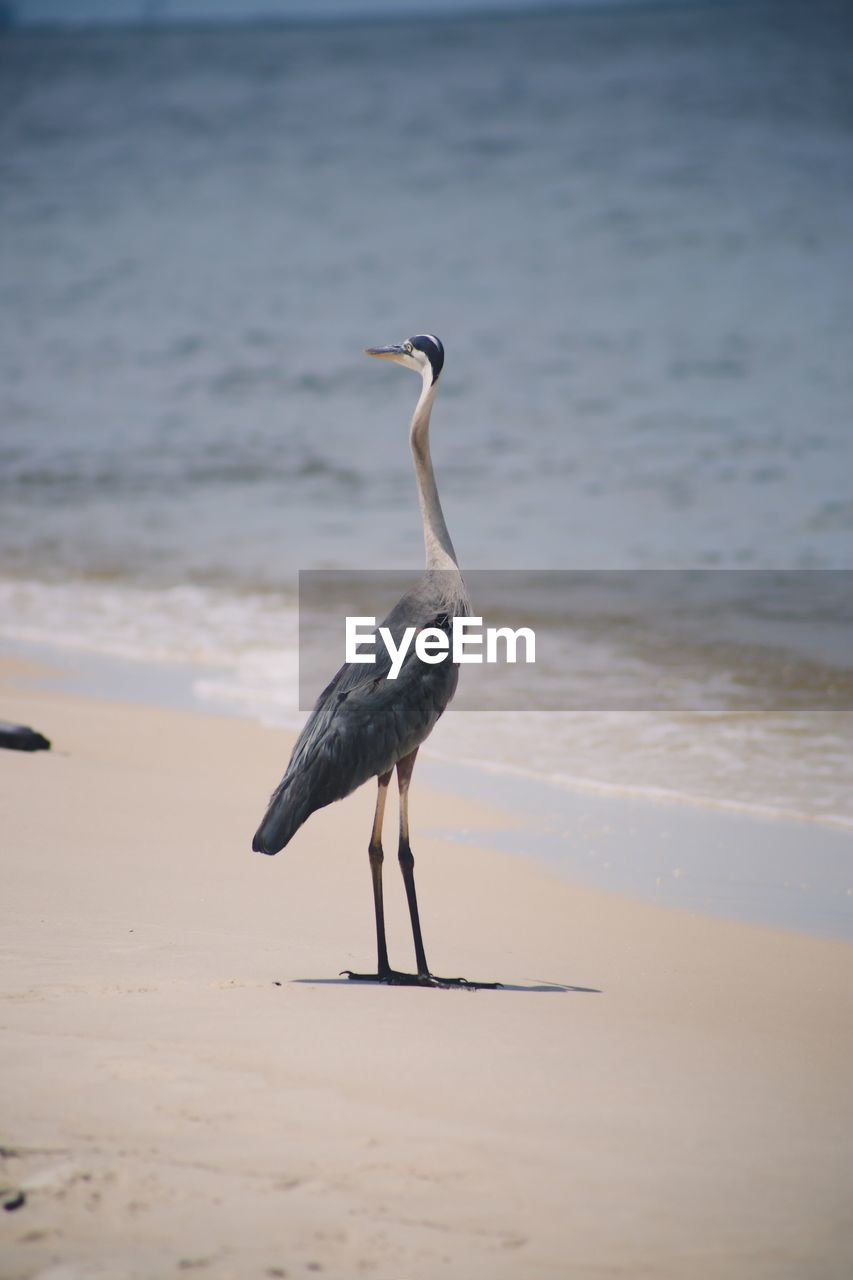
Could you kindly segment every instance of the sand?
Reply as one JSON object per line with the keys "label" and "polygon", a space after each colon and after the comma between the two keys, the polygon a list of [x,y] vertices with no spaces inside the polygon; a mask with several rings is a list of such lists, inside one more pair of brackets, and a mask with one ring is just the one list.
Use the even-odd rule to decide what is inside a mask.
{"label": "sand", "polygon": [[[370,788],[313,817],[286,852],[271,860],[249,852],[251,833],[288,756],[289,735],[239,720],[56,693],[38,670],[8,656],[0,661],[0,715],[38,727],[54,741],[51,753],[1,755],[3,907],[2,1180],[8,1211],[0,1215],[0,1276],[54,1280],[173,1276],[488,1280],[578,1277],[848,1277],[852,1274],[853,950],[850,944],[692,915],[573,885],[533,861],[489,850],[489,836],[514,817],[414,783],[411,806],[426,950],[435,972],[506,983],[496,992],[355,986],[337,972],[373,966],[373,919],[366,848],[373,798]],[[389,813],[386,845],[391,963],[411,967],[411,945]],[[451,837],[464,828],[482,832],[478,846]]]}

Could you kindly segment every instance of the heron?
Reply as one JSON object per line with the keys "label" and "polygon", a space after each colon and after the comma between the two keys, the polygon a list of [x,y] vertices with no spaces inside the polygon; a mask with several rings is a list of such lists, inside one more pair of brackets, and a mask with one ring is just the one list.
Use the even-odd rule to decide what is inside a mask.
{"label": "heron", "polygon": [[[455,694],[459,667],[450,660],[426,664],[410,648],[396,679],[389,679],[390,656],[378,650],[375,664],[345,662],[320,695],[296,741],[285,774],[274,791],[253,841],[253,850],[272,856],[284,848],[313,812],[348,795],[375,776],[378,790],[368,849],[376,927],[377,969],[375,973],[342,972],[352,981],[437,987],[495,988],[498,984],[435,977],[428,967],[420,924],[408,816],[409,789],[418,752]],[[366,348],[368,356],[394,362],[421,375],[421,390],[408,429],[424,536],[425,570],[420,580],[401,597],[384,621],[398,647],[406,628],[436,628],[449,634],[453,618],[470,616],[470,602],[441,506],[430,453],[429,430],[432,408],[444,362],[444,346],[434,334],[420,334],[394,345]],[[398,860],[406,892],[416,958],[416,974],[401,972],[390,967],[385,932],[382,828],[388,789],[396,768],[399,797]]]}

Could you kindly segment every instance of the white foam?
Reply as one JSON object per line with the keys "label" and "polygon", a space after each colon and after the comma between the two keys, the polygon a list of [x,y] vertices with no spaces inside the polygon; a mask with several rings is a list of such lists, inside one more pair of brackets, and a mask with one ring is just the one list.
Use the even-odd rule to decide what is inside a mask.
{"label": "white foam", "polygon": [[[668,712],[451,712],[439,724],[427,747],[434,756],[546,781],[574,790],[689,804],[853,828],[853,787],[849,784],[853,715],[823,712],[764,715],[687,715]],[[234,711],[272,725],[297,726],[305,719],[298,709],[298,628],[295,601],[268,593],[239,594],[195,586],[160,588],[93,582],[48,583],[0,580],[0,640],[148,662],[190,665],[196,672],[191,689],[198,702],[210,708]]]}

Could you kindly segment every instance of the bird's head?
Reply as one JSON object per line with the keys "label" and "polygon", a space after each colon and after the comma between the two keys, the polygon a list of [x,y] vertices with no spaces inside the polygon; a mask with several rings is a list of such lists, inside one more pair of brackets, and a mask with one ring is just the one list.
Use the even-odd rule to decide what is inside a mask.
{"label": "bird's head", "polygon": [[367,355],[394,361],[427,376],[431,384],[436,382],[442,370],[444,359],[444,349],[439,339],[432,335],[421,334],[408,339],[400,344],[382,347],[366,348]]}

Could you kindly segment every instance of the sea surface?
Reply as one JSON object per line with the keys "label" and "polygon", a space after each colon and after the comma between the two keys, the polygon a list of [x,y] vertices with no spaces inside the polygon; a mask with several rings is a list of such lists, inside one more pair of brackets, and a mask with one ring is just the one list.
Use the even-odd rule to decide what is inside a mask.
{"label": "sea surface", "polygon": [[[853,17],[847,5],[819,3],[659,6],[456,20],[159,30],[2,33],[0,51],[0,641],[194,667],[197,699],[280,723],[297,723],[297,571],[417,568],[423,553],[406,427],[419,386],[409,374],[362,358],[362,347],[435,331],[448,352],[432,426],[433,453],[449,527],[465,570],[796,571],[832,575],[837,590],[768,640],[728,644],[710,654],[695,635],[660,644],[587,611],[566,642],[578,671],[594,670],[607,709],[449,711],[430,742],[433,753],[606,793],[648,795],[853,827],[853,713],[832,694],[853,677],[849,600],[837,597],[853,562]],[[746,673],[805,663],[817,695],[806,705],[743,706]],[[618,702],[627,673],[664,690],[675,680],[684,696],[640,711]],[[708,688],[733,691],[706,709]]]}

